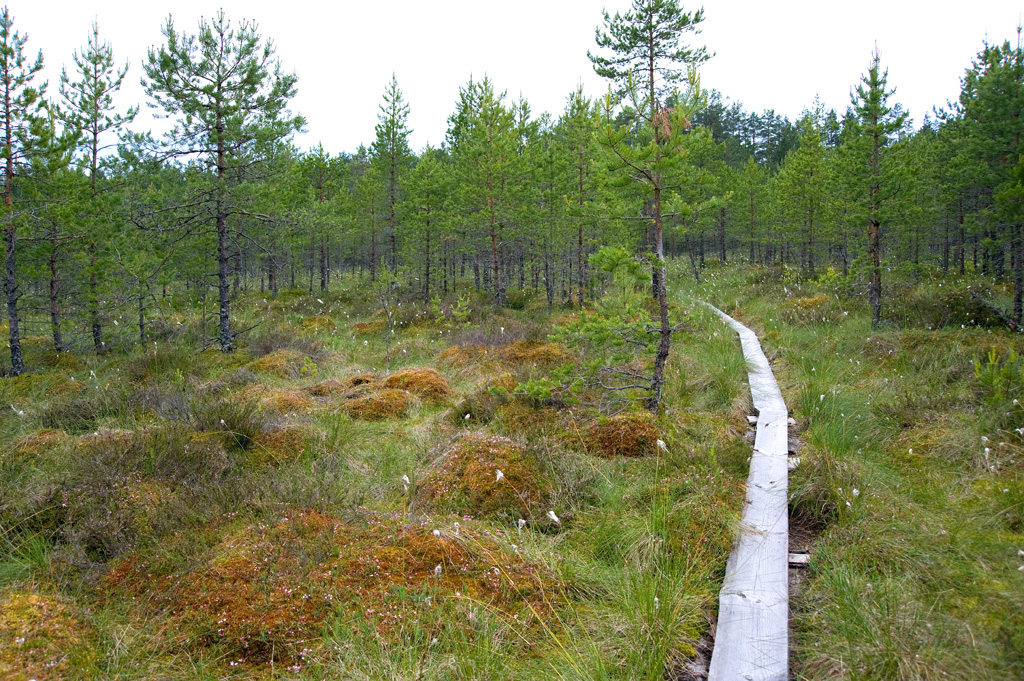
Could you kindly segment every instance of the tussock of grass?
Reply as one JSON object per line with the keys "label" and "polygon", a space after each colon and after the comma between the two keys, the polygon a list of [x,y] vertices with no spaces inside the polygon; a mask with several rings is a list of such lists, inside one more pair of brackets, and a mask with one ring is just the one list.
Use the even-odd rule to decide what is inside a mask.
{"label": "tussock of grass", "polygon": [[356,418],[372,420],[396,419],[407,415],[416,398],[408,391],[396,389],[383,389],[379,390],[369,389],[362,394],[355,394],[350,398],[344,401],[343,408],[348,414]]}
{"label": "tussock of grass", "polygon": [[436,537],[428,526],[408,526],[393,518],[372,517],[347,521],[307,509],[294,509],[275,522],[251,524],[228,530],[191,568],[169,570],[133,557],[122,561],[104,579],[103,589],[108,599],[135,596],[144,612],[169,616],[194,647],[214,647],[247,666],[270,661],[296,663],[311,653],[324,653],[324,641],[316,642],[326,623],[355,619],[366,623],[382,639],[400,646],[407,623],[450,608],[452,603],[485,604],[488,614],[526,625],[547,610],[561,588],[551,574],[512,551],[491,533],[466,521],[456,530]]}
{"label": "tussock of grass", "polygon": [[[479,517],[505,517],[515,521],[521,518],[542,520],[547,509],[543,508],[551,491],[550,484],[540,469],[526,454],[524,448],[508,438],[477,433],[466,433],[456,439],[437,459],[428,470],[417,491],[420,503],[439,510],[463,513]],[[498,479],[498,471],[502,472],[502,479]]]}
{"label": "tussock of grass", "polygon": [[382,381],[381,385],[387,389],[400,389],[408,391],[421,398],[428,400],[439,401],[451,396],[453,392],[447,380],[436,370],[429,368],[410,368],[398,371],[390,375]]}
{"label": "tussock of grass", "polygon": [[623,456],[628,457],[637,457],[646,456],[656,453],[658,449],[657,443],[660,434],[653,415],[648,412],[627,412],[608,418],[602,418],[593,423],[587,430],[587,442],[589,451],[600,456],[609,457]]}

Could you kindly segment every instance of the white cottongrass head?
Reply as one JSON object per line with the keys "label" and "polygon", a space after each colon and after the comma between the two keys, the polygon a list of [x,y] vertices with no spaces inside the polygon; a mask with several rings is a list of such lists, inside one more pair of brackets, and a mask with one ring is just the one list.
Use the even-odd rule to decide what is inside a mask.
{"label": "white cottongrass head", "polygon": [[503,472],[499,469],[497,469],[496,472],[496,482],[503,480],[505,476],[504,476]]}
{"label": "white cottongrass head", "polygon": [[434,574],[435,578],[439,578],[440,577],[442,573],[442,569],[443,569],[441,564],[438,564],[434,569]]}
{"label": "white cottongrass head", "polygon": [[860,496],[860,492],[859,489],[855,488],[852,491],[852,493],[854,497],[858,497]]}
{"label": "white cottongrass head", "polygon": [[410,480],[407,474],[403,474],[401,481],[406,485],[407,485],[411,484]]}
{"label": "white cottongrass head", "polygon": [[434,529],[432,533],[434,534],[432,535],[439,538],[441,536],[441,532],[438,529]]}
{"label": "white cottongrass head", "polygon": [[560,525],[561,524],[560,520],[553,510],[549,510],[546,517],[555,523]]}
{"label": "white cottongrass head", "polygon": [[522,518],[518,520],[517,525],[520,530],[524,528],[527,523],[527,521],[526,520]]}
{"label": "white cottongrass head", "polygon": [[663,440],[659,439],[657,441],[657,445],[659,449],[660,449],[666,453],[668,453],[667,447],[666,443]]}

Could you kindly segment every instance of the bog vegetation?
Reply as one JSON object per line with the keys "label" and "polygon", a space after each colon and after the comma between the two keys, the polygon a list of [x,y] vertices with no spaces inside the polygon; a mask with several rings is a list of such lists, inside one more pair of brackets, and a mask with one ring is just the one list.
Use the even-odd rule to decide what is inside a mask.
{"label": "bog vegetation", "polygon": [[442,147],[410,150],[407,103],[395,78],[386,85],[372,144],[350,153],[298,149],[291,136],[305,124],[288,106],[297,86],[255,25],[219,14],[192,30],[167,20],[141,67],[148,98],[177,124],[163,139],[130,129],[137,109],[117,99],[127,72],[95,25],[52,91],[37,78],[43,62],[5,7],[0,12],[0,64],[6,350],[0,386],[0,672],[3,678],[235,678],[626,679],[699,678],[714,629],[716,598],[742,501],[748,449],[746,366],[732,333],[695,301],[709,300],[754,328],[765,344],[796,422],[791,508],[794,546],[813,550],[805,581],[793,599],[793,668],[800,679],[993,679],[1024,675],[1024,412],[1024,347],[1018,335],[1024,313],[1024,48],[986,43],[965,71],[960,100],[914,126],[898,105],[877,51],[843,113],[812,103],[799,121],[749,111],[701,85],[697,70],[709,55],[693,41],[704,15],[669,0],[634,0],[628,12],[601,16],[592,62],[610,86],[601,98],[570,92],[563,113],[538,115],[487,77],[460,87]]}

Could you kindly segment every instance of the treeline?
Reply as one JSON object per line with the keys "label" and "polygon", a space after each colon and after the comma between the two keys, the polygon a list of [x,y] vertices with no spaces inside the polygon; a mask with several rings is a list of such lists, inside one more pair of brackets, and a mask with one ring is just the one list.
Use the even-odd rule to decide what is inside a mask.
{"label": "treeline", "polygon": [[[687,258],[697,278],[710,258],[789,267],[812,279],[831,267],[869,295],[876,321],[882,320],[883,273],[894,266],[918,278],[928,268],[989,274],[1014,285],[1013,319],[1021,321],[1024,152],[1024,61],[1021,45],[986,45],[967,69],[960,100],[914,129],[893,97],[877,53],[842,114],[814,103],[796,123],[769,111],[756,115],[701,87],[695,71],[707,54],[678,47],[679,34],[700,22],[703,13],[682,14],[678,4],[635,1],[633,13],[605,17],[605,25],[676,21],[675,51],[659,52],[659,67],[637,77],[621,65],[660,45],[614,43],[612,30],[599,45],[622,59],[590,56],[612,87],[600,99],[572,91],[561,114],[535,114],[525,99],[512,100],[487,76],[461,87],[442,146],[414,152],[409,145],[408,106],[394,77],[384,91],[373,142],[351,154],[297,149],[291,138],[305,123],[287,108],[297,86],[253,25],[219,16],[184,34],[168,19],[161,44],[151,49],[141,68],[150,102],[176,123],[162,140],[127,130],[138,108],[118,108],[115,97],[129,66],[119,65],[96,27],[53,93],[36,80],[43,58],[32,59],[6,8],[0,15],[0,85],[3,89],[3,174],[6,320],[13,375],[24,371],[19,344],[24,333],[51,338],[54,349],[105,352],[115,336],[123,341],[127,316],[139,341],[146,341],[147,320],[185,290],[217,309],[216,339],[229,352],[239,331],[231,326],[231,300],[241,292],[258,290],[271,297],[285,286],[318,295],[345,271],[397,284],[423,302],[473,287],[503,306],[539,291],[550,305],[580,305],[600,293],[606,272],[592,270],[589,256],[605,245],[627,246],[650,268],[657,297],[660,253]],[[661,336],[671,333],[664,313]]]}

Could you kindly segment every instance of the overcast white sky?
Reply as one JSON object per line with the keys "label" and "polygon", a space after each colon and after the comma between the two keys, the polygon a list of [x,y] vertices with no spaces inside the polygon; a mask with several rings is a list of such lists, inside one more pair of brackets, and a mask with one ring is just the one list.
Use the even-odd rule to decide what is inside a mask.
{"label": "overcast white sky", "polygon": [[[211,17],[221,6],[231,20],[255,19],[263,35],[273,39],[284,69],[298,74],[298,94],[291,107],[308,118],[307,132],[297,140],[303,148],[322,142],[329,152],[351,151],[372,141],[381,94],[393,71],[411,109],[412,147],[442,143],[448,115],[454,110],[459,86],[486,73],[514,99],[522,92],[536,112],[560,113],[569,92],[581,81],[590,96],[600,95],[607,85],[594,74],[585,53],[594,47],[594,29],[601,21],[601,9],[626,10],[630,0],[518,0],[506,3],[483,0],[392,0],[385,2],[338,0],[321,4],[259,0],[211,2],[180,0],[170,3],[111,0],[19,0],[8,5],[17,31],[28,34],[29,51],[42,50],[53,97],[62,64],[72,66],[71,51],[86,44],[92,18],[98,19],[102,38],[111,42],[117,59],[132,64],[119,102],[125,106],[146,100],[139,81],[146,49],[161,42],[161,28],[171,12],[177,30],[194,34],[200,16]],[[774,3],[763,0],[707,0],[701,35],[696,37],[717,55],[702,68],[702,82],[756,112],[769,108],[794,120],[818,93],[826,107],[846,109],[851,88],[865,70],[876,41],[899,100],[919,125],[925,113],[959,95],[959,79],[987,36],[990,42],[1014,41],[1023,10],[1019,0],[985,0],[966,4],[904,0],[843,2],[800,0]],[[144,105],[136,129],[155,128]]]}

